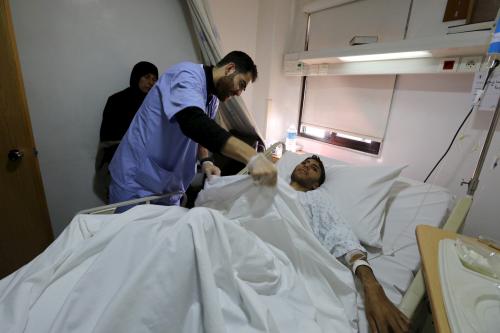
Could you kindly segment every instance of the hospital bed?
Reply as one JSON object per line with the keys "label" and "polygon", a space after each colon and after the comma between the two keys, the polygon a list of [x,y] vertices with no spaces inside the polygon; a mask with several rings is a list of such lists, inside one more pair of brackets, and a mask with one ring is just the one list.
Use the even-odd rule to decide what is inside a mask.
{"label": "hospital bed", "polygon": [[[405,178],[399,176],[391,186],[387,196],[387,201],[384,213],[384,226],[382,236],[383,247],[379,249],[375,248],[368,248],[369,260],[376,276],[384,288],[387,295],[393,303],[398,304],[401,310],[411,317],[414,313],[423,293],[423,285],[419,285],[418,280],[413,280],[414,276],[418,278],[419,258],[414,232],[416,225],[425,224],[436,226],[441,226],[447,214],[450,201],[450,195],[446,189]],[[95,216],[95,221],[90,220],[90,229],[92,229],[92,223],[105,223],[112,220],[112,215],[96,215],[112,213],[116,207],[142,203],[148,204],[155,200],[162,198],[164,196],[154,196],[117,204],[99,207],[79,212],[81,214],[90,214]],[[321,158],[326,166],[344,165],[342,162],[327,158]],[[360,332],[368,332],[366,323],[360,315]],[[274,145],[265,152],[269,157],[276,146]],[[297,155],[296,159],[303,159],[305,155]],[[43,316],[43,310],[39,311],[38,316]],[[87,233],[92,234],[92,230],[88,230]],[[360,311],[364,311],[360,305]]]}
{"label": "hospital bed", "polygon": [[[451,196],[447,190],[438,186],[424,183],[404,177],[398,177],[392,186],[388,194],[387,203],[382,241],[383,245],[382,249],[368,247],[369,261],[376,275],[392,302],[399,305],[400,310],[416,322],[421,321],[423,314],[423,306],[422,301],[425,289],[420,269],[420,259],[414,231],[417,225],[422,224],[443,227],[450,208]],[[148,204],[169,195],[155,196],[90,209],[78,212],[82,214],[93,214],[112,213],[117,207],[142,203]],[[263,153],[269,158],[277,148],[285,152],[285,145],[278,141]],[[338,165],[344,165],[343,162],[329,158],[321,157],[326,166]],[[246,167],[238,174],[247,174]],[[298,155],[299,160],[307,155]],[[360,325],[367,325],[362,320]],[[366,327],[360,329],[366,331]]]}

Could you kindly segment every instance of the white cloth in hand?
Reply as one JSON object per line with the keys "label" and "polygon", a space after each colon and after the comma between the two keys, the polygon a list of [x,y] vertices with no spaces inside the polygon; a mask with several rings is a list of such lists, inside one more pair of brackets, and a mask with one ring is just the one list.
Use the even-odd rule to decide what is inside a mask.
{"label": "white cloth in hand", "polygon": [[277,170],[273,163],[267,159],[263,153],[258,153],[251,158],[247,165],[249,173],[257,184],[261,185],[272,186],[276,186],[277,178]]}
{"label": "white cloth in hand", "polygon": [[201,170],[202,168],[202,173],[204,173],[209,181],[215,176],[220,176],[221,174],[221,170],[210,161],[205,161],[202,163]]}

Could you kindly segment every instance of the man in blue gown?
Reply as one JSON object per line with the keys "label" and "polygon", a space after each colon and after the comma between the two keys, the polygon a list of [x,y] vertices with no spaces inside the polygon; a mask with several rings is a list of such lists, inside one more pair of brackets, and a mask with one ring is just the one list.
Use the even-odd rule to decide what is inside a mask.
{"label": "man in blue gown", "polygon": [[[203,172],[208,175],[220,174],[220,170],[208,159],[209,151],[217,152],[246,164],[253,178],[260,184],[274,186],[276,182],[276,169],[273,164],[247,144],[231,135],[214,121],[219,102],[242,93],[250,82],[254,82],[257,77],[257,69],[252,59],[242,51],[234,51],[228,54],[213,67],[187,62],[177,64],[169,68],[159,79],[149,92],[122,140],[109,167],[112,179],[110,186],[110,203],[114,203],[142,197],[186,190],[195,175],[197,158],[201,162]],[[179,204],[180,195],[170,197],[165,204]]]}

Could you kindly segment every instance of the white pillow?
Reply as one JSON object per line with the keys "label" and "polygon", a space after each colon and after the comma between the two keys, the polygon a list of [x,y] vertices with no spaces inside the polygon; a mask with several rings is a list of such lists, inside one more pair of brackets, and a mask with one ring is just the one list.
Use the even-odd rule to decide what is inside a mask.
{"label": "white pillow", "polygon": [[384,166],[333,166],[326,169],[326,179],[328,179],[322,186],[332,197],[333,201],[340,212],[351,225],[359,240],[364,244],[380,248],[383,246],[381,235],[384,220],[386,203],[390,189],[404,167]]}
{"label": "white pillow", "polygon": [[[417,225],[422,224],[431,225],[439,228],[445,220],[451,200],[451,195],[448,189],[432,184],[424,183],[415,180],[402,177],[398,177],[396,181],[389,192],[386,207],[385,225],[382,234],[384,253],[390,253],[395,250],[401,249],[395,255],[396,261],[414,271],[418,266],[420,259],[416,242],[415,230]],[[401,260],[397,259],[399,256]]]}
{"label": "white pillow", "polygon": [[[389,191],[394,182],[404,167],[384,166],[358,166],[344,165],[339,161],[321,157],[326,170],[326,177],[325,182],[321,187],[330,195],[338,210],[352,226],[355,234],[362,243],[374,247],[382,248],[381,231],[383,226],[385,207]],[[295,166],[310,155],[300,155],[286,152],[277,164],[278,174],[289,182],[291,174]]]}

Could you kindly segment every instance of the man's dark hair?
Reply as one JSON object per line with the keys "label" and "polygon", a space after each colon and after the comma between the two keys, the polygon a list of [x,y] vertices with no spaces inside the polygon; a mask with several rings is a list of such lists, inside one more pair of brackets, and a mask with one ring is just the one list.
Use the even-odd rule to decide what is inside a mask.
{"label": "man's dark hair", "polygon": [[252,83],[256,80],[258,76],[257,68],[254,62],[250,56],[245,53],[241,51],[232,51],[224,57],[217,63],[216,67],[221,67],[231,62],[235,64],[236,71],[240,73],[246,73],[250,72],[252,76]]}
{"label": "man's dark hair", "polygon": [[318,155],[313,155],[307,158],[305,160],[312,159],[316,161],[317,161],[320,167],[321,172],[319,180],[319,186],[320,186],[324,183],[326,176],[325,168],[324,167],[323,163],[319,157]]}

